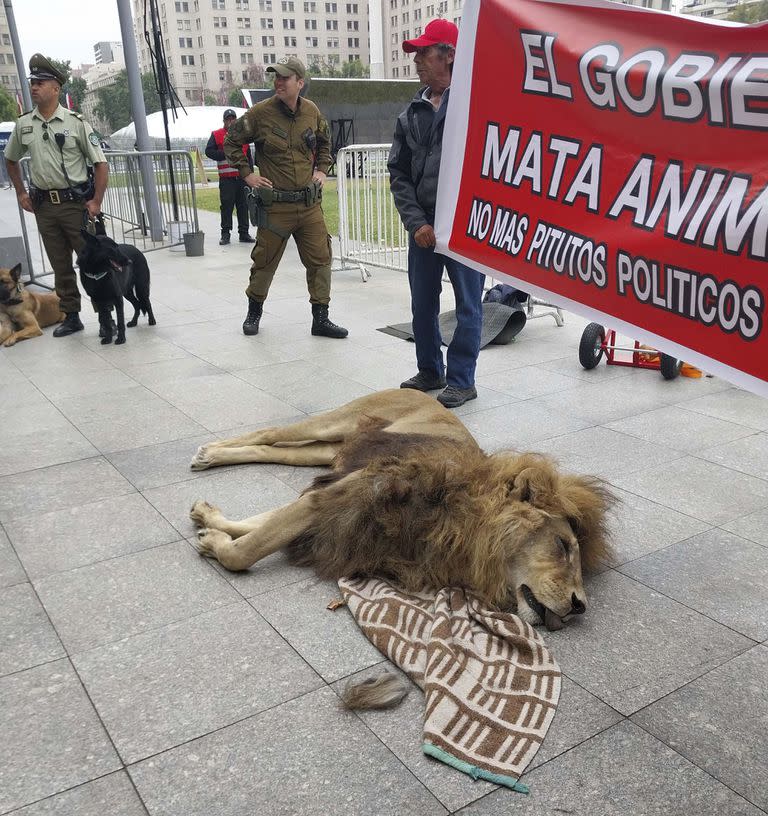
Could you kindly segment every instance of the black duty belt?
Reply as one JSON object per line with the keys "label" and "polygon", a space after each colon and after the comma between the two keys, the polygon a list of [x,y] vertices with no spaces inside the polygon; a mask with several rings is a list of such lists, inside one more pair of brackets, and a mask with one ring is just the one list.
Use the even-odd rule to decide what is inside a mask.
{"label": "black duty belt", "polygon": [[82,202],[85,198],[70,188],[55,190],[46,190],[34,187],[31,191],[31,197],[41,202],[48,201],[53,204],[57,204],[71,202]]}
{"label": "black duty belt", "polygon": [[273,201],[280,202],[288,202],[293,203],[304,202],[307,194],[305,189],[294,191],[277,190],[273,188]]}

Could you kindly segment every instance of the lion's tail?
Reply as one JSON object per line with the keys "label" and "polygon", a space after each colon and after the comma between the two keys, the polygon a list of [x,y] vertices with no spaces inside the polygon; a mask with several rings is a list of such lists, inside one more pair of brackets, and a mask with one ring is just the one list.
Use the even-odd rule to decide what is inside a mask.
{"label": "lion's tail", "polygon": [[361,681],[348,683],[341,696],[342,705],[349,710],[385,709],[392,708],[400,704],[408,694],[411,686],[401,677],[391,672],[387,672],[377,677],[372,677]]}

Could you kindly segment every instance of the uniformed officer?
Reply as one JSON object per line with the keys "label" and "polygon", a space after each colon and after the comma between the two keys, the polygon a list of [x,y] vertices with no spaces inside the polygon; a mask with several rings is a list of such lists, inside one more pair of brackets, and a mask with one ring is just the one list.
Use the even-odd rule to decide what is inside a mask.
{"label": "uniformed officer", "polygon": [[[84,329],[79,317],[81,303],[72,255],[81,248],[84,210],[93,219],[101,212],[101,203],[107,186],[108,166],[96,134],[80,114],[70,111],[59,104],[60,89],[68,78],[42,54],[34,54],[29,63],[30,73],[29,80],[34,109],[20,116],[5,149],[6,164],[21,207],[27,211],[35,214],[40,235],[54,272],[55,288],[66,318],[53,333],[55,337],[65,336]],[[30,154],[31,186],[29,192],[24,187],[18,162],[26,153]],[[89,164],[93,164],[93,180],[89,174]]]}
{"label": "uniformed officer", "polygon": [[[224,143],[224,151],[229,164],[237,168],[247,185],[257,191],[262,214],[253,251],[249,286],[246,290],[249,305],[242,331],[247,335],[258,334],[263,307],[275,272],[285,249],[288,237],[293,236],[305,269],[313,318],[311,333],[317,336],[345,338],[349,331],[330,321],[328,315],[330,295],[331,261],[331,245],[320,202],[320,193],[330,162],[330,141],[328,124],[314,103],[298,96],[304,85],[305,68],[300,60],[293,58],[267,68],[274,76],[275,95],[253,106],[229,128]],[[242,145],[254,142],[258,174],[252,170],[242,150]]]}

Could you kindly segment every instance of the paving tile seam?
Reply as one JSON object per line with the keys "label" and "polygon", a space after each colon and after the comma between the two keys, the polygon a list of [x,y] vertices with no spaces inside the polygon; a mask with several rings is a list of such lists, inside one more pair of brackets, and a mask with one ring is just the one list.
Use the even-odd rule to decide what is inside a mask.
{"label": "paving tile seam", "polygon": [[25,514],[11,515],[0,514],[0,524],[4,518],[7,521],[13,521],[22,518],[28,518],[33,514],[37,517],[54,513],[63,513],[75,508],[84,508],[102,502],[123,498],[127,496],[137,495],[142,495],[140,490],[121,474],[117,468],[102,455],[98,457],[90,457],[93,459],[103,459],[129,484],[130,488],[124,492],[85,501],[75,504],[69,504],[59,508],[49,509],[30,507]]}
{"label": "paving tile seam", "polygon": [[[658,595],[659,595],[687,609],[693,613],[706,619],[728,630],[734,634],[752,641],[752,644],[746,647],[745,651],[762,642],[746,634],[735,629],[730,625],[713,617],[709,614],[703,611],[696,609],[685,602],[670,595],[658,588],[646,583],[637,577],[623,572],[619,566],[612,569],[626,578]],[[661,552],[669,548],[663,548],[656,552]],[[676,541],[672,546],[681,543]],[[655,555],[655,552],[648,555]]]}
{"label": "paving tile seam", "polygon": [[[632,577],[621,571],[622,568],[641,560],[664,552],[678,545],[692,540],[706,533],[712,532],[713,530],[722,529],[711,524],[707,529],[692,534],[684,538],[677,540],[652,551],[618,563],[607,565],[609,568],[619,572],[626,577]],[[694,521],[702,521],[694,517],[686,516]],[[725,530],[722,531],[731,535],[736,535]],[[656,505],[660,507],[665,507],[662,505]],[[700,522],[706,524],[708,522]]]}
{"label": "paving tile seam", "polygon": [[[680,404],[676,403],[671,407],[677,407],[699,416],[704,416],[708,418],[746,428],[756,434],[768,432],[768,425],[761,427],[747,424],[744,420],[738,420],[729,418],[727,419],[721,416],[702,410],[698,410],[693,407],[687,407],[686,403]],[[689,401],[693,402],[694,400]]]}
{"label": "paving tile seam", "polygon": [[[732,465],[725,463],[713,461],[702,456],[701,453],[689,452],[687,455],[711,466],[713,465],[730,471],[734,473],[768,483],[768,477],[764,477],[744,470],[741,470]],[[741,441],[750,437],[741,437],[737,440],[732,441]],[[758,434],[753,434],[749,436],[760,435]]]}

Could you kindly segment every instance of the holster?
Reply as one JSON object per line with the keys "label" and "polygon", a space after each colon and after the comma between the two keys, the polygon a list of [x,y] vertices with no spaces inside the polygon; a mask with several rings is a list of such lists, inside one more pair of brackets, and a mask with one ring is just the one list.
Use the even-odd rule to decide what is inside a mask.
{"label": "holster", "polygon": [[250,188],[247,193],[246,197],[249,215],[249,219],[252,225],[258,228],[267,228],[268,223],[267,212],[260,194],[256,188]]}
{"label": "holster", "polygon": [[309,207],[323,200],[322,199],[322,185],[318,182],[315,181],[305,189],[305,206]]}

